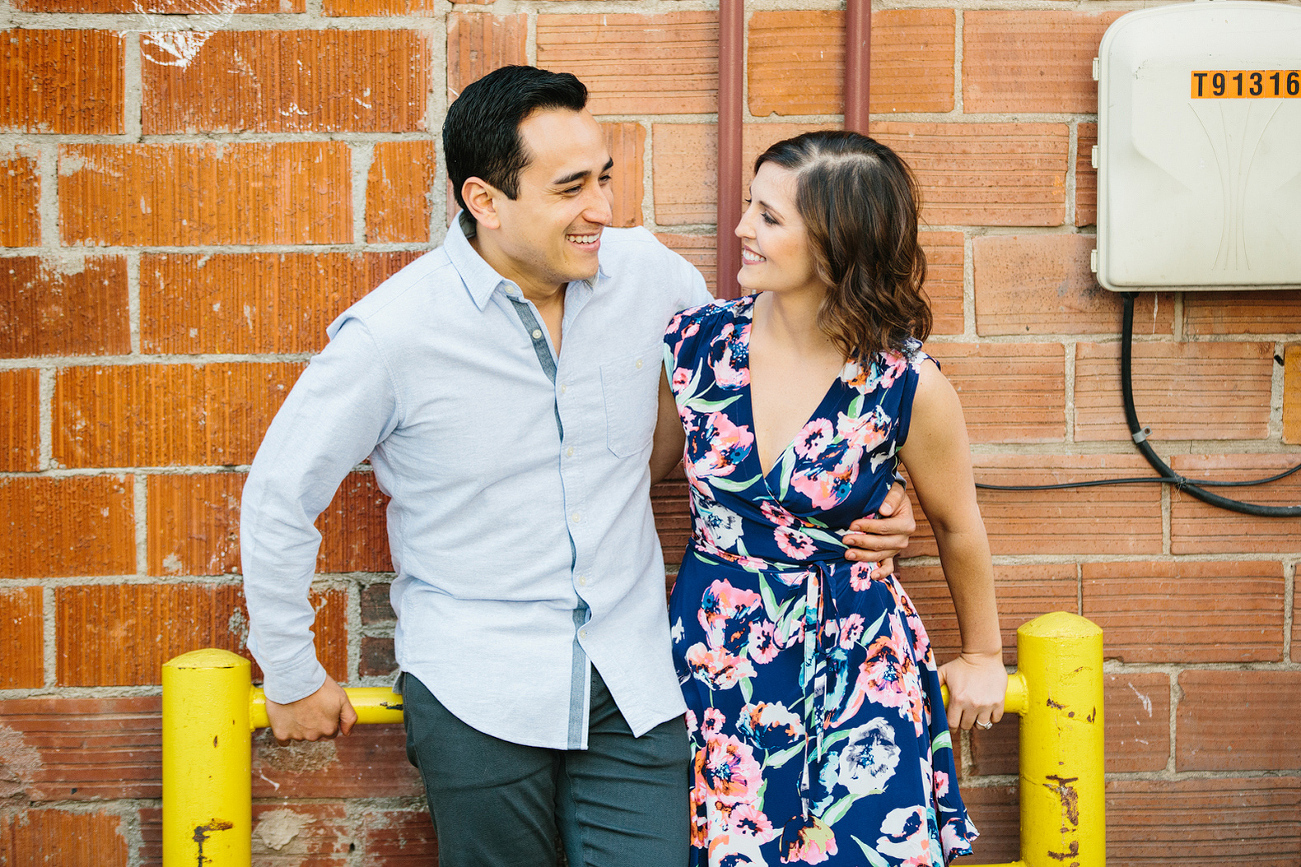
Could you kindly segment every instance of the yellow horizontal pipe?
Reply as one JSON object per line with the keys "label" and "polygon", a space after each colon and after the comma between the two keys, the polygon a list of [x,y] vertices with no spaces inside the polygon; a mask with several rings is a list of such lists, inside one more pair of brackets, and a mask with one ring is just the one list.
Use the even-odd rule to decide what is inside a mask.
{"label": "yellow horizontal pipe", "polygon": [[[354,687],[344,689],[357,714],[359,724],[382,724],[401,723],[403,719],[403,709],[402,696],[385,687]],[[266,698],[262,688],[252,687],[250,693],[249,701],[250,709],[249,717],[251,730],[269,726],[266,708]]]}
{"label": "yellow horizontal pipe", "polygon": [[1018,860],[1018,861],[992,865],[968,864],[963,863],[960,867],[1027,867],[1026,862]]}

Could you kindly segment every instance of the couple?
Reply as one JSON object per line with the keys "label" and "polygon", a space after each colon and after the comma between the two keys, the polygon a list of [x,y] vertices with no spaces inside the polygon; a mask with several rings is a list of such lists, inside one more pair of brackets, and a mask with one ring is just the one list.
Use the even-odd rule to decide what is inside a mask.
{"label": "couple", "polygon": [[[746,247],[739,283],[757,296],[712,305],[699,273],[642,229],[611,230],[610,157],[579,80],[527,67],[505,67],[468,86],[449,109],[443,132],[447,169],[462,211],[443,242],[341,315],[267,431],[243,492],[241,542],[252,650],[263,669],[272,731],[281,742],[347,734],[356,714],[315,657],[308,595],[320,536],[312,525],[350,469],[367,458],[386,493],[408,757],[423,775],[443,865],[554,865],[558,839],[570,865],[932,864],[969,850],[970,828],[958,795],[947,726],[988,725],[1000,717],[1005,683],[988,548],[976,505],[961,411],[953,390],[919,348],[930,319],[920,292],[925,260],[916,244],[916,193],[906,168],[890,150],[854,134],[813,134],[777,144],[762,156],[738,232]],[[905,464],[935,530],[962,629],[963,655],[937,670],[923,627],[888,565],[914,524],[893,474],[897,457]],[[684,458],[695,529],[666,616],[649,487]],[[954,698],[946,714],[938,696],[942,679]]]}

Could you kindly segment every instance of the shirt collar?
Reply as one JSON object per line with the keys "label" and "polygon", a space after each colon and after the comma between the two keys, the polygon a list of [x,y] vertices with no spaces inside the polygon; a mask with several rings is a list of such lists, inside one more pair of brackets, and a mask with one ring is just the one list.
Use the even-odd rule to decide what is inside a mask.
{"label": "shirt collar", "polygon": [[[464,282],[474,303],[481,311],[485,309],[493,293],[500,287],[508,296],[523,297],[520,289],[512,282],[499,275],[479,254],[471,244],[469,238],[474,237],[476,225],[463,210],[458,212],[449,229],[444,242],[444,247],[449,259]],[[605,256],[603,251],[598,258],[598,274],[591,280],[574,281],[570,286],[582,286],[590,292],[603,288],[610,278],[604,263]]]}

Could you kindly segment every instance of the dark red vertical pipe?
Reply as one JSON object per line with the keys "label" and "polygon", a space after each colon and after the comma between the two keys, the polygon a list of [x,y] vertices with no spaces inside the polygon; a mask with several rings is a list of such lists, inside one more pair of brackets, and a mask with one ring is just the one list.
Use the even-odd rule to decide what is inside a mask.
{"label": "dark red vertical pipe", "polygon": [[847,0],[845,71],[844,75],[845,115],[845,129],[865,134],[869,133],[870,54],[871,30],[871,0]]}
{"label": "dark red vertical pipe", "polygon": [[739,295],[736,277],[740,264],[740,242],[733,230],[741,213],[743,76],[744,70],[744,0],[720,0],[719,21],[719,70],[717,232],[717,293],[719,297],[734,298]]}

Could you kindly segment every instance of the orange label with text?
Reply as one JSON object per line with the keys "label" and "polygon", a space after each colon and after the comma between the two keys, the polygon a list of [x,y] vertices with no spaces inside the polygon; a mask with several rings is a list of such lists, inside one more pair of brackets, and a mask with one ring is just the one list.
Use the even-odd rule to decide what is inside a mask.
{"label": "orange label with text", "polygon": [[1240,99],[1301,98],[1301,70],[1289,70],[1196,70],[1191,72],[1191,97],[1195,99]]}

